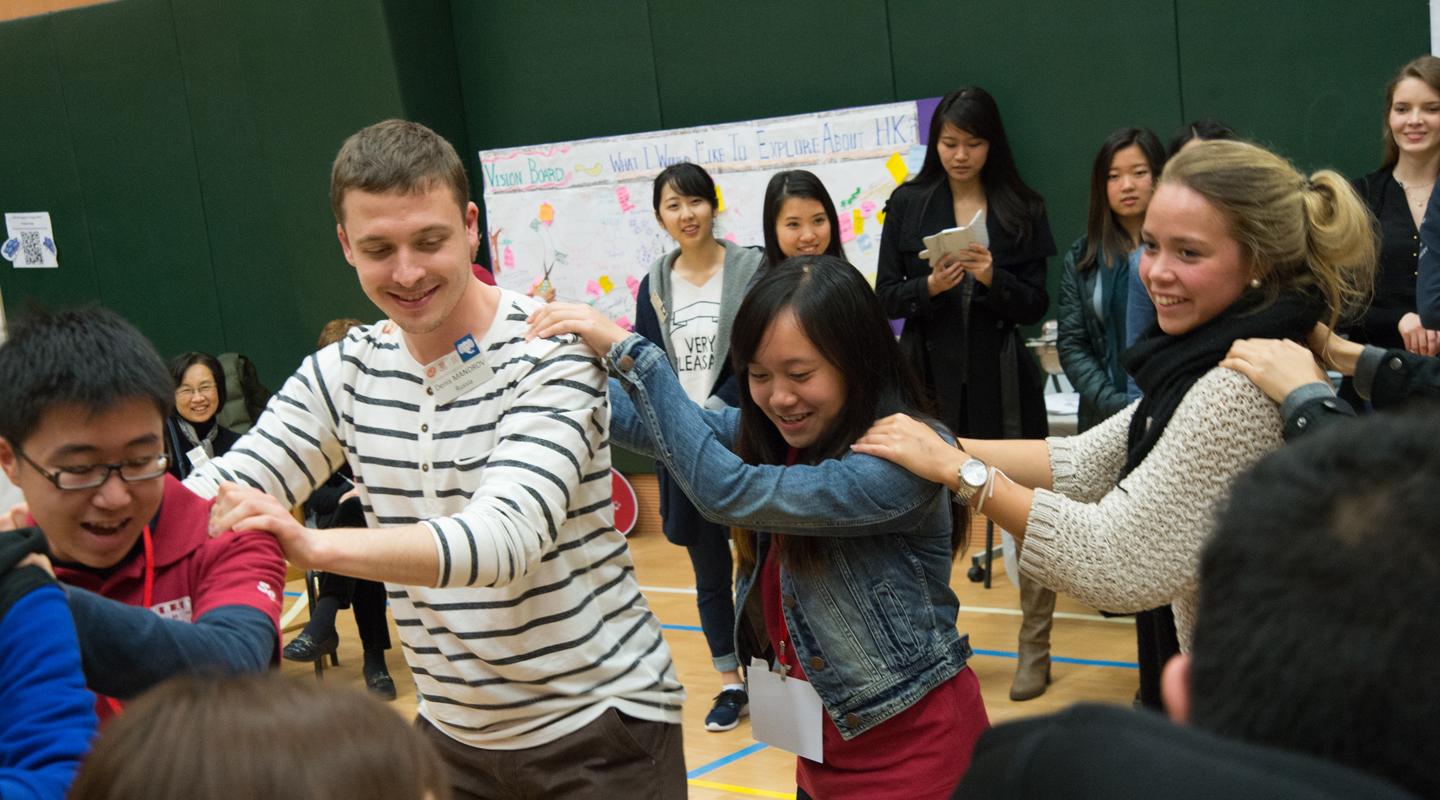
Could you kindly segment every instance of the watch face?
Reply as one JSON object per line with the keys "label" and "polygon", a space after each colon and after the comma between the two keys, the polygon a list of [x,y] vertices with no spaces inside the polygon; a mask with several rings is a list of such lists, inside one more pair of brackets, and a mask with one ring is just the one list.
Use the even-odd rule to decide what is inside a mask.
{"label": "watch face", "polygon": [[986,466],[982,461],[973,458],[968,460],[961,466],[960,473],[961,479],[968,485],[977,487],[981,486],[986,482],[988,475],[988,470]]}

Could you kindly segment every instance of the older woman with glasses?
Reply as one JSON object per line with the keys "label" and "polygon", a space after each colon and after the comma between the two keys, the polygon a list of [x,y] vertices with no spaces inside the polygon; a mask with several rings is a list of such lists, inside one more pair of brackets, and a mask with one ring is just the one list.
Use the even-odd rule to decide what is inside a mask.
{"label": "older woman with glasses", "polygon": [[214,416],[226,404],[225,372],[216,357],[192,350],[170,360],[168,368],[175,382],[175,410],[166,421],[166,445],[171,454],[169,471],[182,481],[196,467],[228,451],[239,438],[238,434],[218,424]]}

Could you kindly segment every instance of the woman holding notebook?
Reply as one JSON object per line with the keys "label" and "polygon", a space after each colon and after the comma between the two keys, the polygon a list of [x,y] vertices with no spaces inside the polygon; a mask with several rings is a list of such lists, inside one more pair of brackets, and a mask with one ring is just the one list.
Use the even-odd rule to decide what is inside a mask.
{"label": "woman holding notebook", "polygon": [[[875,290],[888,316],[905,319],[901,344],[934,400],[939,419],[957,436],[980,439],[1044,438],[1048,433],[1042,380],[1016,326],[1040,322],[1047,309],[1046,258],[1057,253],[1042,198],[1020,178],[994,99],[979,87],[962,87],[945,96],[933,113],[924,163],[917,176],[894,190],[886,209]],[[1049,630],[1055,595],[1022,576],[1021,599],[1025,617],[1020,636],[1020,659],[1010,696],[1022,701],[1042,694],[1049,679]],[[977,241],[958,253],[927,251],[924,239],[945,230],[970,225]]]}
{"label": "woman holding notebook", "polygon": [[[888,315],[905,320],[901,343],[927,388],[934,393],[939,417],[956,435],[987,439],[1043,437],[1048,432],[1040,377],[1020,338],[1017,326],[1039,322],[1047,311],[1046,258],[1057,253],[1041,196],[1025,184],[1018,173],[995,101],[984,89],[966,86],[945,96],[933,114],[924,164],[917,176],[895,190],[887,205],[875,289]],[[970,225],[979,211],[975,237],[988,245],[974,244],[957,256],[946,254],[923,259],[924,238],[948,229]]]}

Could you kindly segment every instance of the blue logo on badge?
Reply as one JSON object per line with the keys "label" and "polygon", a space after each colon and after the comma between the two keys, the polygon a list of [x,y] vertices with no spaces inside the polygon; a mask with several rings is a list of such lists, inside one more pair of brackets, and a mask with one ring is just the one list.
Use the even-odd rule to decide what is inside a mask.
{"label": "blue logo on badge", "polygon": [[455,342],[455,348],[464,363],[479,355],[479,348],[472,335],[467,335]]}

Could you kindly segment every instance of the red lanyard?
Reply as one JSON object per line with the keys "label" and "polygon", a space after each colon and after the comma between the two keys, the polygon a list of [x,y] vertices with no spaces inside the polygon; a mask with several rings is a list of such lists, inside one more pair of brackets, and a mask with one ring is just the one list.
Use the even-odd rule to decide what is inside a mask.
{"label": "red lanyard", "polygon": [[[144,554],[144,564],[142,598],[143,608],[150,609],[153,605],[155,571],[153,542],[150,530],[147,524],[142,530],[142,538]],[[123,712],[123,705],[119,700],[109,697],[104,697],[112,710],[117,716]]]}

